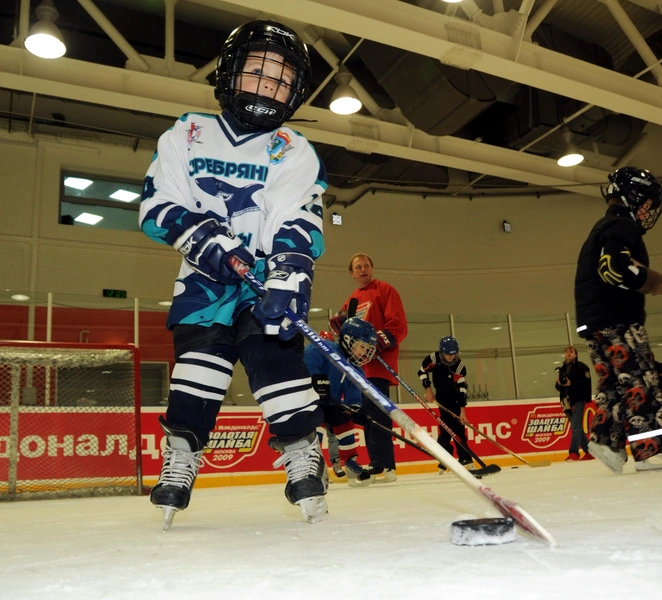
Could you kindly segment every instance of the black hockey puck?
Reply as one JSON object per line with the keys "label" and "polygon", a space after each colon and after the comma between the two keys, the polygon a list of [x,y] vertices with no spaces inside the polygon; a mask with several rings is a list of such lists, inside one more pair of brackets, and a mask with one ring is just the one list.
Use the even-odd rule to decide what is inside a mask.
{"label": "black hockey puck", "polygon": [[451,542],[456,545],[474,546],[483,545],[492,545],[503,544],[515,541],[516,535],[514,521],[509,518],[502,517],[498,518],[469,519],[452,522],[451,527]]}

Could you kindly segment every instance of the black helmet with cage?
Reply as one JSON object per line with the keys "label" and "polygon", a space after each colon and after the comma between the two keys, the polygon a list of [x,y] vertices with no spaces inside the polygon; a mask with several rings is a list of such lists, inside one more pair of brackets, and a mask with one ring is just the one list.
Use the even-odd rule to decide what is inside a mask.
{"label": "black helmet with cage", "polygon": [[[609,183],[604,196],[607,201],[612,198],[619,200],[628,209],[633,220],[639,223],[644,230],[649,230],[654,226],[662,212],[662,187],[648,170],[628,166],[620,168],[608,176]],[[642,217],[636,214],[650,198],[651,204]]]}
{"label": "black helmet with cage", "polygon": [[[216,83],[215,96],[223,108],[228,110],[239,123],[248,129],[268,131],[277,128],[290,118],[303,103],[309,91],[311,77],[310,60],[306,46],[298,35],[291,28],[273,21],[258,20],[247,23],[235,29],[228,37],[222,47],[216,69]],[[288,85],[290,94],[284,102],[252,92],[241,91],[239,87],[246,59],[251,54],[258,54],[265,61],[271,61],[280,68],[281,77],[269,77],[274,84],[279,86]],[[282,76],[287,69],[291,69],[291,81],[284,82]],[[272,53],[281,56],[284,60],[273,61]],[[259,76],[265,78],[260,71]]]}

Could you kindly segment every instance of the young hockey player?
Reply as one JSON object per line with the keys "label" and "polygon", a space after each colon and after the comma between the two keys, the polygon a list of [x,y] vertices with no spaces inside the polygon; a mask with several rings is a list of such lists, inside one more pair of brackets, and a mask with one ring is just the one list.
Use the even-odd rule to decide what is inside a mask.
{"label": "young hockey player", "polygon": [[[351,413],[347,410],[356,411],[360,410],[362,402],[362,393],[345,375],[335,368],[316,346],[309,344],[304,351],[304,361],[312,377],[313,385],[320,397],[325,424],[330,427],[338,439],[338,448],[339,456],[345,467],[350,485],[368,485],[371,481],[370,476],[357,461],[357,453],[358,439]],[[354,316],[346,320],[341,327],[338,342],[326,341],[335,352],[341,352],[350,363],[358,369],[374,358],[378,339],[373,325]]]}
{"label": "young hockey player", "polygon": [[[327,515],[326,495],[328,477],[315,430],[323,418],[303,357],[303,340],[283,314],[288,306],[307,319],[315,260],[324,252],[321,197],[326,187],[325,170],[307,140],[284,124],[304,101],[310,85],[310,64],[307,49],[293,29],[271,21],[252,21],[234,30],[223,44],[216,70],[216,92],[223,114],[184,114],[162,137],[146,177],[140,210],[141,229],[156,242],[172,245],[183,257],[166,326],[173,331],[176,362],[172,375],[166,416],[160,420],[167,439],[159,481],[151,493],[151,502],[164,511],[164,529],[169,527],[175,512],[187,508],[206,444],[239,359],[245,369],[251,391],[260,406],[271,433],[270,445],[282,454],[273,466],[284,465],[288,480],[284,491],[289,502],[299,505],[307,522],[317,522]],[[232,256],[251,266],[254,274],[265,282],[266,294],[260,301],[227,262]]]}
{"label": "young hockey player", "polygon": [[[473,460],[470,454],[465,449],[468,443],[464,423],[468,423],[466,412],[467,397],[466,368],[459,356],[459,346],[457,341],[452,335],[441,338],[439,345],[439,350],[432,353],[423,360],[418,375],[425,390],[425,399],[430,403],[437,402],[457,415],[459,419],[450,418],[440,409],[440,418],[456,435],[462,444],[453,443],[460,463],[468,467],[473,468]],[[444,429],[439,429],[438,443],[452,455],[453,451],[450,434]],[[444,473],[446,468],[442,465],[438,465],[440,474]],[[431,389],[433,383],[435,392]]]}
{"label": "young hockey player", "polygon": [[662,293],[662,275],[650,269],[648,255],[642,236],[655,225],[662,211],[662,189],[650,172],[632,167],[623,167],[610,175],[605,197],[608,207],[606,214],[594,226],[580,252],[575,281],[576,319],[579,333],[585,340],[598,377],[596,398],[597,411],[591,423],[589,452],[616,473],[620,473],[627,458],[625,447],[629,442],[637,471],[662,467],[657,461],[662,442],[662,411],[659,379],[645,329],[645,295]]}

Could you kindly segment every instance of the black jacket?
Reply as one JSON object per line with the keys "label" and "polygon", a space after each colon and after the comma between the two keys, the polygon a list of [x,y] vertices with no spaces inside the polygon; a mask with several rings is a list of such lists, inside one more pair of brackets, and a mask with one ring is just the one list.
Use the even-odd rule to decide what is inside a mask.
{"label": "black jacket", "polygon": [[[599,276],[598,263],[605,246],[618,247],[630,253],[631,258],[648,267],[649,258],[642,236],[644,232],[640,225],[632,220],[626,207],[614,205],[609,207],[604,217],[596,223],[584,244],[579,255],[575,281],[575,299],[577,327],[581,337],[585,337],[589,332],[613,325],[638,323],[643,325],[645,321],[645,296],[633,288],[628,289],[607,283]],[[642,272],[642,277],[645,282],[645,276]]]}
{"label": "black jacket", "polygon": [[559,380],[563,381],[564,376],[570,381],[570,386],[562,386],[557,383],[554,385],[560,394],[559,399],[567,397],[571,405],[581,401],[588,402],[592,401],[592,389],[590,371],[589,367],[584,363],[576,359],[569,363],[564,362],[559,369]]}
{"label": "black jacket", "polygon": [[435,351],[424,359],[418,372],[423,387],[427,389],[431,384],[429,376],[431,374],[437,401],[459,415],[459,409],[467,405],[467,384],[466,380],[467,370],[462,360],[458,357],[455,363],[448,365],[444,363],[440,351]]}

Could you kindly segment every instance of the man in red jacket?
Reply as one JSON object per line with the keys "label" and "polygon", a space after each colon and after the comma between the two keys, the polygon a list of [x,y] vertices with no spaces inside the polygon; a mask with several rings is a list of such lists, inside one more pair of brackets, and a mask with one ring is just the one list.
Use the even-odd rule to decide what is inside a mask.
{"label": "man in red jacket", "polygon": [[[350,259],[349,270],[358,286],[342,307],[345,311],[351,299],[355,297],[358,301],[356,316],[370,323],[375,327],[378,337],[377,354],[391,367],[397,372],[398,364],[399,344],[405,339],[408,329],[404,308],[399,294],[389,283],[372,278],[373,260],[365,253],[357,253]],[[366,470],[373,482],[390,482],[396,480],[394,449],[391,435],[376,426],[369,419],[364,426],[365,440],[371,463]],[[389,397],[389,386],[395,386],[399,382],[375,359],[362,367],[366,377],[380,392]],[[393,421],[371,400],[366,398],[363,403],[363,410],[369,418],[391,430]]]}

